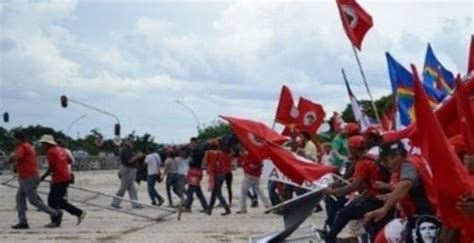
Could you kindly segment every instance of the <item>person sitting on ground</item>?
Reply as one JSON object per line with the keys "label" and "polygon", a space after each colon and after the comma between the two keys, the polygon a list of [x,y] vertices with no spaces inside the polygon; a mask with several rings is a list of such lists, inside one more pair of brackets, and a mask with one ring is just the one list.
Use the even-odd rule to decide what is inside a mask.
{"label": "person sitting on ground", "polygon": [[[365,218],[368,221],[372,220],[379,221],[385,218],[398,204],[399,213],[399,217],[408,220],[406,232],[409,232],[403,240],[413,243],[412,234],[416,229],[415,224],[417,218],[427,215],[436,217],[437,207],[436,197],[430,174],[421,156],[417,155],[408,156],[404,145],[400,140],[395,142],[385,143],[380,146],[380,160],[387,165],[392,173],[390,184],[376,182],[375,185],[379,188],[387,188],[393,190],[389,193],[378,197],[385,202],[382,206],[378,208],[366,213]],[[379,233],[377,240],[383,236]]]}
{"label": "person sitting on ground", "polygon": [[[337,236],[347,224],[351,220],[363,219],[365,214],[382,206],[383,202],[376,198],[383,192],[372,184],[376,181],[383,181],[388,182],[390,176],[384,175],[379,165],[377,165],[375,159],[367,155],[366,145],[366,141],[363,136],[357,135],[349,138],[348,143],[350,157],[355,168],[354,173],[350,179],[350,183],[342,187],[336,188],[329,187],[325,190],[325,194],[338,196],[345,195],[356,191],[360,193],[358,197],[354,199],[337,212],[336,216],[327,234],[322,234],[327,243],[336,242]],[[385,225],[384,222],[388,222],[390,215],[381,222],[372,222],[368,221],[366,228],[371,239],[375,239],[377,231]]]}

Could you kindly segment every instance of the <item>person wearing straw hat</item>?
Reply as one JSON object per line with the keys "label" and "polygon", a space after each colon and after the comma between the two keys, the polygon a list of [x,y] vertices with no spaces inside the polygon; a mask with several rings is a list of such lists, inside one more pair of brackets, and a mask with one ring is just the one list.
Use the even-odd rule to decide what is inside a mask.
{"label": "person wearing straw hat", "polygon": [[[52,180],[50,190],[48,197],[48,205],[53,208],[58,209],[63,209],[72,215],[77,216],[77,225],[79,225],[86,216],[86,212],[69,203],[65,197],[69,185],[71,181],[71,174],[68,166],[70,163],[70,159],[65,150],[56,143],[52,135],[47,134],[42,136],[39,142],[43,145],[46,150],[48,165],[48,169],[41,177],[42,181],[51,174]],[[53,220],[47,227],[53,227],[57,226]]]}
{"label": "person wearing straw hat", "polygon": [[[13,135],[15,146],[15,151],[8,160],[8,162],[16,162],[16,170],[18,174],[18,181],[19,185],[16,197],[16,208],[18,213],[19,223],[10,227],[13,229],[28,229],[29,227],[26,216],[26,200],[27,200],[41,211],[49,214],[53,222],[55,227],[59,227],[61,223],[63,214],[61,210],[54,209],[45,205],[38,195],[37,190],[40,180],[37,160],[35,151],[30,143],[28,143],[25,135],[22,131],[16,130]],[[50,223],[45,226],[50,226]]]}

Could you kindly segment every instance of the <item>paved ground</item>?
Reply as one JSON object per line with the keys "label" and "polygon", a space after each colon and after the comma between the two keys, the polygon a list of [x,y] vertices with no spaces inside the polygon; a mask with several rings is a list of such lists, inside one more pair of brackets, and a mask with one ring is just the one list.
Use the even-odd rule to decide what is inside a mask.
{"label": "paved ground", "polygon": [[[54,241],[65,242],[137,242],[219,242],[224,241],[247,242],[250,235],[257,235],[273,231],[283,227],[283,219],[277,215],[263,213],[263,208],[249,208],[246,215],[236,215],[242,177],[242,173],[239,169],[234,174],[233,194],[234,198],[232,214],[227,216],[220,216],[222,208],[215,209],[212,216],[199,213],[200,207],[196,199],[191,214],[183,212],[181,221],[177,220],[176,214],[168,217],[163,221],[157,222],[95,207],[75,204],[89,213],[81,225],[76,226],[76,218],[66,213],[61,228],[49,229],[42,227],[50,220],[47,215],[38,211],[30,205],[27,213],[30,226],[30,230],[18,231],[10,229],[10,225],[16,223],[15,196],[17,190],[0,186],[0,242],[49,242]],[[76,172],[76,186],[87,188],[106,193],[114,194],[118,188],[117,171],[88,171],[86,172]],[[154,217],[163,212],[156,209],[131,209],[130,203],[123,203],[123,210]],[[313,224],[321,228],[325,217],[325,212],[313,214],[305,224]],[[70,189],[68,194],[71,198],[83,200],[92,197],[92,194]],[[150,203],[149,197],[146,192],[146,184],[142,183],[139,187],[139,200],[144,203]],[[110,199],[98,196],[89,202],[105,206],[110,205]],[[164,184],[162,183],[157,186],[159,193],[165,196]],[[42,183],[40,191],[48,192],[48,183]],[[0,180],[4,181],[12,177],[10,175],[1,175]],[[207,198],[210,194],[206,193]]]}

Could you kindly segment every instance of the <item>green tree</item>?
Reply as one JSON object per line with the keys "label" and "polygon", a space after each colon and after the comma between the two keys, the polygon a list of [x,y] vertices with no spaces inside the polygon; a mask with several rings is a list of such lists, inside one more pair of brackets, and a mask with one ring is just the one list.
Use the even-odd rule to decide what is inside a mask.
{"label": "green tree", "polygon": [[[377,109],[379,117],[380,117],[388,111],[390,110],[393,104],[393,96],[392,94],[390,95],[381,97],[381,98],[375,101],[375,105]],[[360,102],[363,109],[365,110],[367,115],[371,118],[375,120],[375,113],[372,106],[371,102],[368,100],[362,100],[358,102]],[[352,111],[352,107],[350,103],[349,103],[341,114],[344,121],[347,122],[355,122],[355,119]]]}
{"label": "green tree", "polygon": [[232,133],[230,126],[226,123],[222,121],[214,121],[209,125],[205,125],[204,128],[200,128],[198,132],[198,139],[202,140],[206,140],[222,136],[228,134]]}

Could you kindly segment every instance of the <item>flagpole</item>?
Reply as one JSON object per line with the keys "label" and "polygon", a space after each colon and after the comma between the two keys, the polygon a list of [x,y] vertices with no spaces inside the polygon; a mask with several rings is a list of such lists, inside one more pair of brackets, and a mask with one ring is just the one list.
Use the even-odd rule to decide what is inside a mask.
{"label": "flagpole", "polygon": [[366,79],[365,74],[361,65],[361,63],[357,52],[354,45],[353,44],[351,45],[354,53],[354,55],[358,64],[359,69],[364,82],[364,84],[369,95],[373,109],[374,109],[375,116],[379,124],[381,124],[381,121],[376,107],[374,102],[373,97],[370,90]]}

